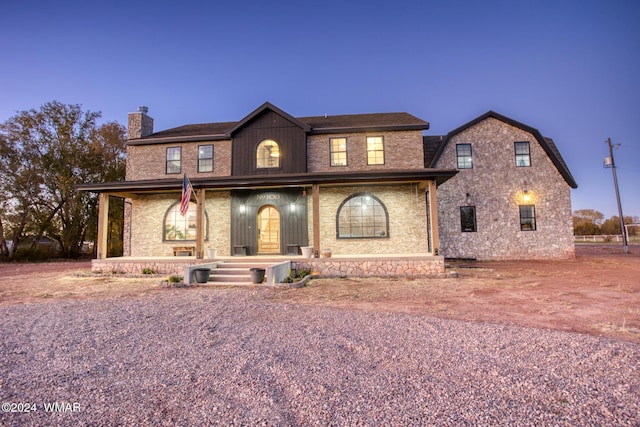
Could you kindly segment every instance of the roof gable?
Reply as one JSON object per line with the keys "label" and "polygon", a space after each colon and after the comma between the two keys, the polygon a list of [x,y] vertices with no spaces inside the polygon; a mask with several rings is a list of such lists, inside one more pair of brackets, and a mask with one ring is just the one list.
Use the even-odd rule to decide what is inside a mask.
{"label": "roof gable", "polygon": [[309,132],[310,128],[308,124],[304,123],[268,102],[266,102],[259,107],[240,121],[226,131],[225,136],[230,137],[236,132],[248,124],[254,119],[269,110],[283,117],[302,129],[306,132]]}
{"label": "roof gable", "polygon": [[577,188],[577,184],[559,151],[552,139],[543,137],[539,130],[527,125],[502,115],[493,111],[488,112],[455,129],[447,134],[443,143],[438,147],[436,152],[431,161],[429,166],[433,167],[436,164],[452,137],[461,132],[477,124],[490,117],[498,120],[532,134],[538,142],[564,179],[572,188]]}

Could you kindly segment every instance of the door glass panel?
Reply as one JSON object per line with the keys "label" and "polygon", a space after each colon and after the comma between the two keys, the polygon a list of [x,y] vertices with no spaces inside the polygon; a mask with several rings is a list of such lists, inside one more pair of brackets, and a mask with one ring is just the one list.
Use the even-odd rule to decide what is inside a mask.
{"label": "door glass panel", "polygon": [[259,210],[257,221],[258,231],[258,253],[280,253],[280,216],[278,210],[272,206],[265,206]]}

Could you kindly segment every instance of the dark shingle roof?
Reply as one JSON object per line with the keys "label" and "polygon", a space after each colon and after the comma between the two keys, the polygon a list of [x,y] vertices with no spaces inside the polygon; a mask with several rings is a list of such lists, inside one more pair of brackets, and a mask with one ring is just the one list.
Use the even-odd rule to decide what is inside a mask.
{"label": "dark shingle roof", "polygon": [[536,129],[502,115],[493,111],[490,111],[478,117],[450,132],[446,136],[443,143],[437,148],[435,153],[431,159],[431,162],[424,165],[428,167],[432,167],[436,164],[449,141],[453,136],[474,125],[490,117],[491,117],[521,129],[532,134],[542,147],[565,180],[572,188],[577,188],[578,186],[568,167],[552,139],[543,137],[541,133]]}
{"label": "dark shingle roof", "polygon": [[434,157],[445,140],[445,135],[438,135],[436,136],[423,136],[424,165],[428,168],[433,162]]}
{"label": "dark shingle roof", "polygon": [[297,123],[306,131],[313,133],[325,133],[392,130],[423,130],[429,128],[429,123],[410,114],[402,112],[388,113],[359,114],[328,116],[318,116],[295,118],[267,102],[240,121],[236,122],[207,123],[186,125],[157,132],[143,138],[128,141],[128,145],[137,145],[181,141],[194,141],[224,139],[228,139],[231,134],[262,112],[267,109],[274,111]]}

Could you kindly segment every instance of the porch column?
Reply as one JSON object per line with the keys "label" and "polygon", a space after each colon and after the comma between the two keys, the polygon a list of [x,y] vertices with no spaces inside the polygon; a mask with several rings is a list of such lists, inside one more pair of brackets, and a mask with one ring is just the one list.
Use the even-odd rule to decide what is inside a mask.
{"label": "porch column", "polygon": [[318,184],[312,184],[312,194],[313,210],[312,214],[313,228],[313,254],[319,253],[320,249],[320,218],[319,195],[319,188]]}
{"label": "porch column", "polygon": [[97,259],[107,258],[108,244],[108,227],[109,205],[109,193],[99,193],[98,218],[97,243],[96,241],[97,249]]}
{"label": "porch column", "polygon": [[196,192],[197,209],[196,218],[196,243],[195,250],[197,259],[201,259],[204,258],[204,239],[206,235],[204,216],[205,189],[201,189]]}
{"label": "porch column", "polygon": [[437,188],[435,180],[431,180],[428,184],[429,205],[430,225],[430,233],[432,241],[432,246],[433,255],[438,255],[440,250],[439,245],[438,222],[438,215],[437,192]]}

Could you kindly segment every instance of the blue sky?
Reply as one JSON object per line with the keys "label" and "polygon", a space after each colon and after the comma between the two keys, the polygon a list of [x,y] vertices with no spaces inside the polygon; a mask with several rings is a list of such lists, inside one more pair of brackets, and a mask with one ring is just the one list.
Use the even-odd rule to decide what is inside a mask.
{"label": "blue sky", "polygon": [[253,1],[112,1],[108,2],[24,0],[1,5],[0,24],[0,123],[22,110],[37,108],[50,100],[82,105],[84,110],[102,111],[104,121],[126,122],[127,113],[147,104],[157,130],[193,123],[240,120],[267,100],[295,116],[406,111],[432,123],[428,134],[444,134],[491,109],[540,130],[543,135],[554,139],[580,187],[572,192],[573,210],[595,208],[609,217],[617,214],[612,172],[601,165],[608,154],[607,138],[620,145],[615,154],[624,214],[640,216],[640,166],[640,138],[636,129],[640,121],[640,4],[638,0],[444,1]]}

